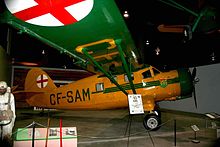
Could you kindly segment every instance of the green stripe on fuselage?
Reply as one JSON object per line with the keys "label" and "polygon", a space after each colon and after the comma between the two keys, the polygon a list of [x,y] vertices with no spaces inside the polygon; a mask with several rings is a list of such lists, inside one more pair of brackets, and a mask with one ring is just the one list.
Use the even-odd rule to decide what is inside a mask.
{"label": "green stripe on fuselage", "polygon": [[[147,85],[143,86],[143,83],[140,83],[134,84],[135,89],[144,88],[146,88],[154,86],[160,86],[160,84],[161,84],[159,80],[155,81],[147,82],[144,83]],[[111,88],[106,88],[104,91],[104,93],[108,93],[120,91],[121,90],[116,87],[109,87]],[[169,79],[167,80],[167,84],[172,84],[177,83],[179,82],[179,78],[175,78],[173,79]],[[123,89],[127,90],[131,90],[130,84],[129,83],[121,85]]]}

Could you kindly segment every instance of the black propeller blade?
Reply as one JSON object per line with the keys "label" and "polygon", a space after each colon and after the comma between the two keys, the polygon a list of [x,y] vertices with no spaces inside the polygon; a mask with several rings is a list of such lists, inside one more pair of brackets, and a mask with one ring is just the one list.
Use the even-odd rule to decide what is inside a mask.
{"label": "black propeller blade", "polygon": [[196,74],[197,70],[195,66],[192,71],[192,78],[194,83],[195,77],[196,79]]}
{"label": "black propeller blade", "polygon": [[195,85],[193,85],[193,93],[194,101],[196,109],[198,108],[197,104],[196,93],[195,89]]}
{"label": "black propeller blade", "polygon": [[191,73],[192,77],[193,85],[193,94],[196,110],[198,108],[197,104],[196,93],[195,89],[195,85],[198,81],[197,77],[196,79],[196,74],[197,70],[195,66],[192,71],[192,75]]}

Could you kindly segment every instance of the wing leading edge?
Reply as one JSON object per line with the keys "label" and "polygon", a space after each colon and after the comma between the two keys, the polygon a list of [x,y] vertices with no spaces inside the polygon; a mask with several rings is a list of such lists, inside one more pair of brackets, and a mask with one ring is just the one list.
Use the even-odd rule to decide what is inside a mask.
{"label": "wing leading edge", "polygon": [[[120,71],[122,64],[119,51],[118,50],[118,46],[114,43],[116,40],[120,40],[120,46],[122,49],[123,55],[128,63],[133,67],[137,67],[139,58],[140,58],[139,52],[135,45],[131,35],[121,14],[117,6],[113,0],[83,0],[86,1],[93,1],[91,11],[84,18],[71,24],[64,25],[60,26],[48,26],[32,24],[24,21],[19,18],[11,12],[7,5],[6,9],[4,13],[0,14],[1,19],[1,23],[6,23],[17,29],[22,33],[26,33],[36,38],[60,51],[69,55],[75,59],[75,64],[89,71],[98,73],[99,69],[95,68],[93,62],[89,61],[87,56],[77,51],[81,47],[85,47],[90,55],[107,71],[113,70],[115,71],[122,72],[124,71]],[[81,13],[79,9],[76,9],[80,12],[77,13]],[[69,5],[68,9],[67,10],[71,8]],[[35,4],[35,7],[39,5]],[[14,0],[15,4],[16,0]],[[31,13],[31,11],[27,14]]]}

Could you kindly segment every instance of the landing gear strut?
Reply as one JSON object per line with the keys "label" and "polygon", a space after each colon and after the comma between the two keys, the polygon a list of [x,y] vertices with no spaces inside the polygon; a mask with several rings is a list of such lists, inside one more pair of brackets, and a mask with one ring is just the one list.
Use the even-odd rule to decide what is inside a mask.
{"label": "landing gear strut", "polygon": [[150,130],[154,131],[159,129],[161,124],[161,119],[160,115],[156,110],[155,112],[148,114],[144,117],[144,119],[143,123],[144,127],[148,130]]}

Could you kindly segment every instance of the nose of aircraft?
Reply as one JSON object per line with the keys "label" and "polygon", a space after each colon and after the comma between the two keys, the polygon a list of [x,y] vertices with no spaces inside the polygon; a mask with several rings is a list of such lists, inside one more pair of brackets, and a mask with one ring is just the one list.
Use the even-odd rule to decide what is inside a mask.
{"label": "nose of aircraft", "polygon": [[191,72],[190,73],[189,69],[185,68],[181,69],[178,69],[179,81],[180,81],[181,93],[181,97],[178,98],[180,99],[190,97],[192,96],[193,90],[194,89],[193,85],[194,87],[193,82],[193,78]]}

